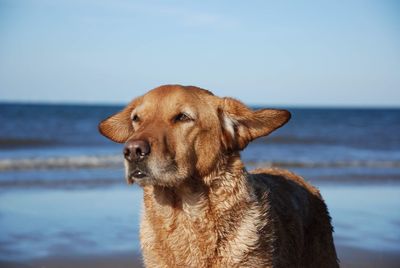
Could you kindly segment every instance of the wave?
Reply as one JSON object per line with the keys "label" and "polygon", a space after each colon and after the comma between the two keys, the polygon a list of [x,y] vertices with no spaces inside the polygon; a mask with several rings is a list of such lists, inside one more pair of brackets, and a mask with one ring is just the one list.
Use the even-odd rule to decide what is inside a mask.
{"label": "wave", "polygon": [[21,170],[44,169],[71,169],[94,168],[121,167],[123,163],[123,158],[119,155],[108,155],[106,156],[81,156],[61,157],[39,158],[13,159],[0,159],[0,171]]}
{"label": "wave", "polygon": [[72,179],[66,178],[68,179],[58,179],[54,180],[38,179],[12,180],[14,179],[0,180],[0,188],[17,188],[21,187],[26,188],[32,188],[36,187],[43,188],[71,188],[99,187],[111,185],[116,184],[124,184],[125,182],[123,178],[113,179],[115,178],[104,178],[88,179],[90,178],[82,179]]}
{"label": "wave", "polygon": [[400,168],[400,161],[382,160],[384,161],[374,160],[346,160],[342,161],[321,162],[303,161],[305,162],[297,161],[270,161],[262,162],[250,161],[246,163],[250,165],[259,167],[264,166],[271,167],[294,168],[357,168],[361,167],[372,168]]}
{"label": "wave", "polygon": [[[99,168],[121,168],[123,165],[123,157],[120,155],[98,155],[94,156],[86,155],[80,156],[51,157],[47,158],[4,159],[0,159],[0,171],[36,170],[63,169],[76,169]],[[400,160],[343,160],[341,161],[323,161],[319,162],[315,161],[245,161],[246,164],[252,167],[271,167],[294,168],[357,168],[361,167],[376,168],[400,168]]]}

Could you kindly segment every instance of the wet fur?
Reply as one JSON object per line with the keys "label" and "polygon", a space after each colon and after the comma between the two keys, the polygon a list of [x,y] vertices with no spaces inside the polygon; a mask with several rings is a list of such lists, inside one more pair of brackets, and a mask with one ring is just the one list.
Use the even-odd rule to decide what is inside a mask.
{"label": "wet fur", "polygon": [[[143,101],[142,97],[135,100],[121,112],[100,123],[100,131],[106,136],[118,142],[124,142],[132,137],[150,139],[154,156],[148,160],[147,168],[153,171],[151,179],[139,183],[144,189],[144,209],[141,221],[140,237],[145,267],[338,267],[337,259],[332,236],[332,229],[327,208],[318,190],[306,182],[300,177],[286,170],[262,169],[248,173],[240,159],[239,151],[255,138],[266,135],[288,121],[289,117],[287,111],[275,110],[265,110],[253,111],[234,99],[214,97],[210,92],[198,88],[177,86],[165,86],[152,91],[153,97]],[[130,121],[128,117],[139,103],[150,103],[147,108],[147,114],[153,113],[153,98],[160,103],[164,101],[188,103],[197,112],[196,123],[192,125],[174,125],[164,120],[153,118],[148,125],[129,127]],[[160,166],[176,165],[164,177],[160,175]],[[168,114],[173,108],[163,108],[163,114]],[[195,97],[186,95],[195,91]],[[154,159],[163,162],[158,165]],[[183,129],[175,132],[175,128]],[[170,130],[163,133],[163,129]]]}

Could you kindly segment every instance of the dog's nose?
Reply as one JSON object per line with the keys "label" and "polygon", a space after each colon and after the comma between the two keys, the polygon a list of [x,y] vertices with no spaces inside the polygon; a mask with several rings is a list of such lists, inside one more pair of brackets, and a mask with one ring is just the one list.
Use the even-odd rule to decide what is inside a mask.
{"label": "dog's nose", "polygon": [[125,159],[131,162],[143,160],[147,155],[149,155],[151,150],[150,145],[147,141],[143,140],[130,140],[126,143],[123,151]]}

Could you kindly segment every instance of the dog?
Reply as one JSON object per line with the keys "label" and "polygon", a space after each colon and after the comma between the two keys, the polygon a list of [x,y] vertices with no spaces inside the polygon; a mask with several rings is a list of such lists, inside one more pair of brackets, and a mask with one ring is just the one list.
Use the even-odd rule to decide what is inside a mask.
{"label": "dog", "polygon": [[140,238],[144,264],[150,267],[339,267],[332,235],[333,230],[327,207],[317,189],[298,176],[286,170],[272,169],[259,169],[249,173],[240,159],[240,152],[254,139],[267,135],[287,122],[291,115],[287,110],[270,109],[252,110],[238,100],[218,97],[207,90],[192,86],[166,85],[154,89],[130,102],[124,109],[101,122],[98,129],[104,136],[118,143],[125,143],[123,151],[127,183],[136,183],[144,189],[144,211],[141,219]]}

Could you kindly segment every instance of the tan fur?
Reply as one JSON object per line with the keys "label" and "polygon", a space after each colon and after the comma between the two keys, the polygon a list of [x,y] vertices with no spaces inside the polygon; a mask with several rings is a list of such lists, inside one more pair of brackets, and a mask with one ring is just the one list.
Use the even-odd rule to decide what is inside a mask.
{"label": "tan fur", "polygon": [[[144,209],[141,222],[140,235],[143,256],[146,267],[338,267],[337,259],[332,237],[332,229],[327,208],[318,190],[290,171],[274,169],[261,169],[248,173],[240,159],[239,151],[245,148],[249,142],[258,137],[267,135],[287,122],[291,114],[283,110],[266,109],[253,111],[237,100],[217,97],[208,91],[199,88],[170,85],[157,88],[130,103],[124,110],[102,122],[99,127],[102,134],[117,142],[126,142],[130,140],[147,140],[151,146],[151,154],[142,162],[126,162],[127,181],[137,183],[144,189]],[[146,172],[146,177],[138,179],[130,175],[135,168]],[[181,112],[190,115],[183,120],[175,120]],[[136,115],[140,119],[132,123],[131,118]]]}

